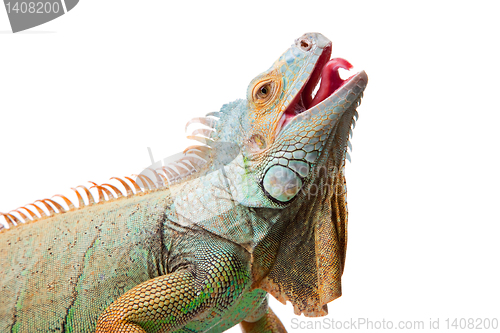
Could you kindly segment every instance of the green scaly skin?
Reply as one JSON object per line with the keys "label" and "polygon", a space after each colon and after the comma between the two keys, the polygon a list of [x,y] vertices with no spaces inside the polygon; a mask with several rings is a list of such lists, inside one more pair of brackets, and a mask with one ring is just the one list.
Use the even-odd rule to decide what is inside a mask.
{"label": "green scaly skin", "polygon": [[[220,112],[196,120],[211,126],[214,131],[197,132],[209,138],[201,139],[213,148],[192,149],[208,162],[191,174],[179,176],[168,187],[97,203],[0,231],[0,266],[2,270],[0,282],[0,332],[221,332],[239,323],[245,332],[285,332],[283,326],[267,305],[268,292],[283,302],[291,301],[297,314],[320,316],[326,314],[326,304],[341,295],[340,283],[345,257],[347,213],[345,198],[344,164],[350,128],[367,81],[365,72],[358,73],[322,102],[311,107],[310,95],[331,52],[331,44],[323,35],[312,33],[300,37],[268,70],[251,81],[246,98],[223,106]],[[16,216],[3,214],[8,222],[16,222]],[[217,145],[226,141],[233,145]]]}

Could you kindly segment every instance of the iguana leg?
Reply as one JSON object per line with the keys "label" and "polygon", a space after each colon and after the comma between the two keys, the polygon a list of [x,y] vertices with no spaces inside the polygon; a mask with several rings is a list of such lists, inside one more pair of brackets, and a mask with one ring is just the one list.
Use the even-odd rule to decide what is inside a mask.
{"label": "iguana leg", "polygon": [[174,273],[159,277],[145,282],[135,287],[123,295],[110,305],[100,317],[97,324],[96,333],[113,332],[120,332],[141,333],[148,332],[144,328],[159,326],[168,330],[178,327],[187,321],[195,312],[196,308],[200,306],[201,300],[194,297],[195,291],[192,274],[186,271],[181,271]]}
{"label": "iguana leg", "polygon": [[110,305],[99,318],[96,329],[96,333],[114,332],[129,333],[162,332],[171,332],[184,326],[193,319],[203,319],[203,314],[214,312],[210,309],[218,306],[227,307],[240,297],[243,292],[249,285],[250,277],[249,268],[245,264],[247,260],[239,249],[231,244],[211,243],[209,248],[198,248],[194,254],[194,261],[195,265],[181,269],[172,273],[149,280],[129,290]]}
{"label": "iguana leg", "polygon": [[286,333],[286,330],[281,322],[268,305],[268,301],[266,296],[261,306],[252,314],[246,317],[245,320],[240,323],[240,327],[244,333]]}

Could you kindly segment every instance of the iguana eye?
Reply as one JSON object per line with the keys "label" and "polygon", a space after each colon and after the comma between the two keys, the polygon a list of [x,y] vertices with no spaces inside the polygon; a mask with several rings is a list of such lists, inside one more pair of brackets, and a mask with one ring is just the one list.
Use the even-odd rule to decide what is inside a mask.
{"label": "iguana eye", "polygon": [[255,107],[257,111],[261,112],[265,112],[270,105],[276,101],[282,91],[282,86],[283,84],[281,75],[275,71],[269,73],[260,75],[254,79],[249,87],[248,92],[247,98]]}
{"label": "iguana eye", "polygon": [[255,103],[258,104],[264,104],[268,102],[271,98],[273,94],[272,95],[273,87],[274,85],[272,81],[264,81],[266,82],[262,82],[255,86],[254,91],[253,98]]}

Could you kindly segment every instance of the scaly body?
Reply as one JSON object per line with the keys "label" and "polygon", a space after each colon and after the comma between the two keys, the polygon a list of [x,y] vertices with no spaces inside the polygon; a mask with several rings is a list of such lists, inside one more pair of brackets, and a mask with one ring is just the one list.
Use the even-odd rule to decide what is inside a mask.
{"label": "scaly body", "polygon": [[[326,314],[326,304],[341,295],[340,281],[345,257],[347,213],[343,172],[350,128],[367,81],[366,73],[361,72],[346,80],[339,79],[337,69],[351,67],[342,59],[330,59],[331,43],[320,34],[305,34],[267,70],[251,81],[246,98],[223,106],[221,111],[193,120],[207,125],[210,129],[196,130],[192,135],[206,145],[190,147],[179,161],[152,176],[159,186],[143,176],[139,177],[150,190],[141,191],[133,180],[119,180],[129,195],[123,196],[119,189],[109,184],[96,185],[100,199],[96,204],[86,187],[87,205],[76,190],[80,204],[77,209],[64,197],[68,210],[53,200],[40,201],[52,214],[47,217],[38,206],[28,206],[3,216],[10,224],[27,223],[0,231],[0,266],[2,271],[0,283],[0,331],[5,332],[184,332],[223,331],[238,323],[248,332],[284,331],[283,326],[267,305],[267,292],[284,302],[291,301],[297,314],[318,316]],[[315,96],[311,95],[321,76],[322,84]]]}

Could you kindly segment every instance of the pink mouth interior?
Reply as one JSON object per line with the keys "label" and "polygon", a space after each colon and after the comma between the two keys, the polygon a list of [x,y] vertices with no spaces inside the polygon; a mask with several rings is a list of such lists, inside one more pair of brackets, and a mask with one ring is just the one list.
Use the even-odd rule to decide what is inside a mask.
{"label": "pink mouth interior", "polygon": [[[318,65],[313,72],[309,80],[302,90],[290,104],[284,114],[282,120],[281,129],[297,115],[315,106],[333,94],[346,82],[351,78],[344,80],[340,78],[338,70],[341,68],[348,70],[353,67],[347,60],[340,58],[334,58],[325,63],[321,69],[321,62],[325,62],[325,60],[318,60]],[[320,86],[315,96],[312,96],[314,89],[321,77],[321,81]]]}
{"label": "pink mouth interior", "polygon": [[321,75],[321,84],[314,98],[309,106],[307,106],[308,109],[313,107],[321,102],[327,98],[331,95],[347,81],[340,78],[338,70],[341,68],[348,70],[353,67],[347,60],[340,58],[334,58],[327,62],[327,64],[323,67]]}

